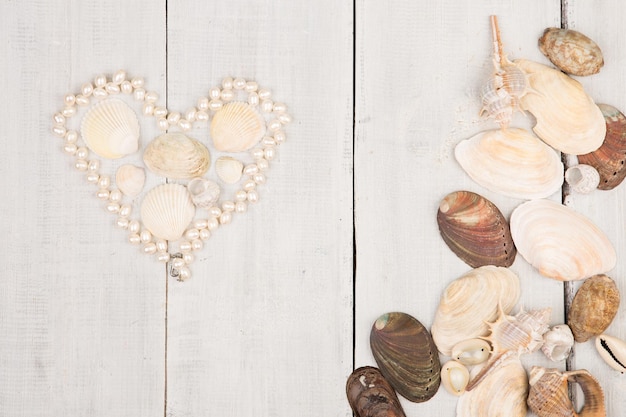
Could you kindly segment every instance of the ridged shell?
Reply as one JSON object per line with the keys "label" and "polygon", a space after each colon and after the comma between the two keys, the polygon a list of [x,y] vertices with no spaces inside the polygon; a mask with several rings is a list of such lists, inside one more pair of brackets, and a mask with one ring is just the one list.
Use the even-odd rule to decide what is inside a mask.
{"label": "ridged shell", "polygon": [[211,162],[209,150],[200,142],[181,133],[166,133],[151,141],[144,151],[143,160],[147,167],[156,174],[165,177],[176,179],[190,179],[196,177],[200,177],[206,173],[210,166]]}
{"label": "ridged shell", "polygon": [[493,265],[507,267],[514,263],[516,252],[506,219],[495,205],[485,198],[475,193],[467,191],[458,191],[449,194],[441,201],[437,215],[437,221],[440,233],[444,241],[455,254],[470,266],[475,267],[486,265]]}
{"label": "ridged shell", "polygon": [[519,253],[544,276],[563,281],[579,280],[611,270],[616,265],[616,252],[608,238],[591,220],[569,208],[553,201],[540,199],[526,202],[517,207],[513,212],[510,219],[510,226],[513,239]]}
{"label": "ridged shell", "polygon": [[543,338],[544,342],[541,348],[546,357],[555,362],[565,360],[571,352],[574,342],[574,338],[570,327],[566,324],[554,325],[549,331],[544,334]]}
{"label": "ridged shell", "polygon": [[613,320],[617,313],[620,302],[620,295],[616,284],[611,278],[603,274],[599,274],[585,280],[574,297],[568,315],[568,324],[571,329],[576,341],[581,343],[586,341],[593,337],[601,334],[606,330]]}
{"label": "ridged shell", "polygon": [[233,152],[237,152],[244,151],[249,149],[259,142],[265,133],[265,121],[260,113],[247,103],[243,102],[232,102],[223,106],[223,108],[216,113],[211,121],[210,132],[215,148],[220,151]]}
{"label": "ridged shell", "polygon": [[489,332],[488,322],[494,321],[498,316],[498,305],[502,306],[503,312],[508,313],[514,307],[520,297],[520,287],[519,280],[516,274],[506,268],[493,266],[484,266],[470,271],[449,284],[442,295],[440,301],[431,330],[434,342],[441,353],[447,356],[451,356],[451,350],[456,344],[465,340],[486,336]]}
{"label": "ridged shell", "polygon": [[441,383],[447,391],[454,395],[460,395],[464,392],[470,377],[468,369],[460,362],[455,360],[451,360],[442,365],[441,374]]}
{"label": "ridged shell", "polygon": [[622,373],[626,372],[626,342],[617,338],[603,334],[597,337],[595,341],[595,346],[600,355],[610,367]]}
{"label": "ridged shell", "polygon": [[180,238],[195,215],[195,208],[190,195],[185,186],[178,184],[163,184],[150,190],[145,196],[142,202],[140,211],[142,223],[157,238],[174,241]]}
{"label": "ridged shell", "polygon": [[436,394],[440,384],[440,363],[436,347],[428,330],[416,319],[405,313],[393,312],[382,315],[377,319],[372,327],[370,335],[370,344],[373,355],[381,372],[398,393],[413,402],[422,402],[426,401]]}
{"label": "ridged shell", "polygon": [[241,179],[243,171],[244,166],[242,162],[234,158],[226,156],[222,156],[216,160],[215,165],[215,169],[218,176],[221,180],[228,184],[232,184],[236,183]]}
{"label": "ridged shell", "polygon": [[598,73],[604,64],[602,51],[596,43],[588,37],[578,31],[558,28],[547,28],[539,40],[539,48],[543,54],[547,56],[554,65],[566,73],[581,76],[586,76]]}
{"label": "ridged shell", "polygon": [[579,163],[590,165],[596,168],[600,176],[600,181],[598,188],[602,190],[609,190],[614,188],[620,184],[626,177],[626,117],[619,110],[612,106],[604,104],[598,104],[606,123],[606,136],[600,148],[591,153],[577,156]]}
{"label": "ridged shell", "polygon": [[510,197],[526,199],[542,198],[552,195],[560,189],[563,181],[563,165],[557,153],[527,130],[515,128],[509,128],[482,132],[468,139],[462,141],[455,147],[455,157],[464,170],[475,182],[491,191]]}
{"label": "ridged shell", "polygon": [[349,376],[346,386],[346,394],[350,405],[356,417],[406,417],[398,398],[394,390],[377,368],[373,367],[362,367],[357,369]]}
{"label": "ridged shell", "polygon": [[215,204],[218,200],[220,195],[220,186],[214,182],[204,178],[194,178],[187,183],[187,188],[196,207],[203,208],[208,208]]}
{"label": "ridged shell", "polygon": [[81,122],[81,135],[87,146],[96,154],[106,159],[117,159],[138,151],[140,128],[136,113],[124,102],[118,99],[107,99],[96,104],[86,113]]}
{"label": "ridged shell", "polygon": [[467,366],[471,366],[483,363],[487,361],[491,352],[491,348],[488,342],[483,339],[476,338],[474,339],[470,339],[457,343],[452,349],[451,354],[452,358]]}
{"label": "ridged shell", "polygon": [[600,181],[600,177],[598,171],[592,166],[584,164],[578,164],[567,169],[565,173],[565,179],[572,189],[574,191],[581,194],[587,194],[596,189]]}
{"label": "ridged shell", "polygon": [[144,186],[146,178],[145,169],[130,164],[126,164],[119,167],[116,172],[115,183],[122,193],[130,197],[133,197],[139,194],[142,190]]}
{"label": "ridged shell", "polygon": [[527,73],[530,84],[530,92],[521,98],[522,108],[531,112],[537,121],[533,131],[547,144],[562,152],[577,155],[588,153],[594,151],[599,148],[604,140],[606,129],[606,125],[602,113],[591,97],[584,91],[581,84],[560,71],[541,64],[526,60],[517,60],[516,63]]}

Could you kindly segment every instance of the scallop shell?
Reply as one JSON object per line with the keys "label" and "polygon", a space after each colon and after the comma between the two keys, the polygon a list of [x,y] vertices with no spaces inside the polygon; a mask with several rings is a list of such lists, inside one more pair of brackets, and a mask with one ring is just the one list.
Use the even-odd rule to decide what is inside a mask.
{"label": "scallop shell", "polygon": [[196,177],[200,177],[206,173],[210,166],[211,162],[209,150],[200,142],[181,133],[166,133],[151,141],[144,151],[143,158],[144,162],[149,169],[158,175],[175,179],[190,179]]}
{"label": "scallop shell", "polygon": [[596,189],[600,181],[600,176],[597,170],[592,166],[584,164],[578,164],[567,169],[565,173],[565,179],[572,189],[574,191],[581,194],[587,194]]}
{"label": "scallop shell", "polygon": [[441,298],[431,330],[434,342],[441,353],[446,356],[451,356],[452,349],[456,344],[465,340],[486,336],[489,332],[488,322],[494,321],[498,316],[499,311],[498,304],[506,314],[514,307],[520,297],[520,286],[518,277],[515,273],[506,268],[489,265],[477,268],[468,272],[448,285]]}
{"label": "scallop shell", "polygon": [[441,382],[445,389],[452,394],[458,396],[465,392],[465,388],[469,381],[469,372],[465,365],[460,362],[455,360],[451,360],[442,365],[441,374]]}
{"label": "scallop shell", "polygon": [[119,167],[116,172],[115,183],[122,193],[130,197],[134,197],[140,193],[144,186],[146,178],[145,169],[130,164],[126,164]]}
{"label": "scallop shell", "polygon": [[470,339],[457,343],[452,349],[450,356],[464,365],[471,366],[483,363],[487,361],[491,352],[491,348],[488,342],[483,339],[476,338],[474,339]]}
{"label": "scallop shell", "polygon": [[491,191],[514,198],[531,199],[547,197],[560,190],[563,180],[563,165],[557,153],[531,133],[523,129],[513,128],[485,131],[460,142],[455,149],[455,157],[464,170],[475,182]]}
{"label": "scallop shell", "polygon": [[212,181],[202,178],[194,178],[187,183],[187,188],[196,207],[203,208],[208,208],[215,204],[218,200],[220,195],[220,189],[219,185]]}
{"label": "scallop shell", "polygon": [[475,193],[467,191],[458,191],[449,194],[441,201],[437,215],[437,221],[441,235],[444,241],[453,252],[471,267],[479,267],[485,265],[493,265],[507,267],[514,263],[516,252],[506,219],[495,205],[485,198]]}
{"label": "scallop shell", "polygon": [[622,373],[626,372],[626,342],[617,338],[603,334],[597,337],[595,341],[595,346],[600,355],[610,367]]}
{"label": "scallop shell", "polygon": [[612,189],[619,185],[626,177],[626,117],[619,110],[612,106],[604,104],[597,104],[604,116],[606,124],[606,135],[601,147],[591,153],[577,156],[579,163],[594,166],[599,173],[600,177],[599,189],[606,190]]}
{"label": "scallop shell", "polygon": [[571,352],[574,342],[574,338],[570,327],[566,324],[560,324],[552,327],[549,331],[544,334],[543,339],[544,343],[541,347],[542,352],[551,360],[555,362],[565,360]]}
{"label": "scallop shell", "polygon": [[214,115],[210,128],[210,132],[215,148],[220,151],[231,152],[238,152],[248,150],[258,143],[265,134],[265,121],[262,115],[247,103],[235,101],[227,104]]}
{"label": "scallop shell", "polygon": [[224,156],[217,159],[215,163],[215,169],[218,176],[221,180],[228,184],[232,184],[236,183],[241,179],[243,171],[244,166],[242,162],[234,158],[226,156]]}
{"label": "scallop shell", "polygon": [[574,297],[570,308],[567,320],[576,341],[581,343],[586,341],[595,336],[602,334],[611,323],[616,315],[620,304],[620,295],[616,284],[611,278],[603,274],[598,274],[584,281]]}
{"label": "scallop shell", "polygon": [[532,113],[537,122],[533,130],[544,142],[562,152],[577,155],[584,154],[594,151],[600,147],[604,139],[606,131],[606,125],[602,113],[590,96],[585,93],[581,84],[560,71],[541,64],[526,60],[517,60],[516,62],[528,75],[531,90],[521,98],[521,106]]}
{"label": "scallop shell", "polygon": [[145,196],[142,202],[140,211],[142,223],[154,236],[161,239],[174,241],[180,238],[195,215],[195,208],[190,195],[185,186],[178,184],[163,184],[150,190]]}
{"label": "scallop shell", "polygon": [[401,404],[394,390],[377,368],[368,366],[359,368],[353,371],[347,380],[346,389],[346,394],[350,405],[356,417],[406,417]]}
{"label": "scallop shell", "polygon": [[395,312],[382,315],[378,318],[372,327],[370,335],[370,344],[373,355],[381,372],[398,393],[413,402],[422,402],[426,401],[436,394],[440,384],[440,363],[436,347],[427,329],[417,320],[408,314]]}
{"label": "scallop shell", "polygon": [[86,113],[81,122],[81,135],[87,146],[96,154],[106,159],[117,159],[138,151],[140,130],[139,122],[135,113],[126,103],[118,99],[107,99],[96,104]]}
{"label": "scallop shell", "polygon": [[539,40],[539,48],[544,55],[557,67],[566,73],[579,76],[586,76],[598,73],[604,64],[602,51],[594,41],[578,31],[558,28],[547,28]]}
{"label": "scallop shell", "polygon": [[563,281],[579,280],[611,270],[616,265],[616,252],[608,238],[594,223],[584,216],[565,206],[549,200],[538,199],[529,201],[518,206],[511,215],[510,226],[513,240],[519,253],[544,276]]}

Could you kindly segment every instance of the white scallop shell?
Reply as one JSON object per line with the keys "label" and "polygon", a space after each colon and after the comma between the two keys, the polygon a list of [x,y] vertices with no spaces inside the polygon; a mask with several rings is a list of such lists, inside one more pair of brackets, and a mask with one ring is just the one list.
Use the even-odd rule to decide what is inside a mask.
{"label": "white scallop shell", "polygon": [[576,193],[587,194],[596,189],[600,182],[600,176],[595,167],[584,164],[578,164],[567,169],[565,173],[565,180]]}
{"label": "white scallop shell", "polygon": [[567,324],[554,325],[548,332],[543,335],[544,344],[541,347],[542,352],[552,361],[561,361],[566,359],[570,353],[574,343],[573,333]]}
{"label": "white scallop shell", "polygon": [[606,363],[614,369],[619,371],[622,373],[626,372],[626,342],[617,338],[603,334],[596,337],[595,344],[597,350]]}
{"label": "white scallop shell", "polygon": [[145,196],[142,202],[140,211],[142,223],[152,234],[158,238],[174,241],[180,238],[192,220],[195,214],[195,208],[190,195],[185,186],[178,184],[162,184],[150,190]]}
{"label": "white scallop shell", "polygon": [[441,366],[441,382],[445,389],[452,394],[458,396],[464,392],[470,378],[469,371],[463,364],[455,360],[450,360]]}
{"label": "white scallop shell", "polygon": [[210,132],[215,148],[220,151],[233,152],[237,152],[244,151],[249,149],[259,142],[265,133],[265,121],[263,117],[260,113],[247,103],[237,101],[226,104],[214,115],[210,128]]}
{"label": "white scallop shell", "polygon": [[81,123],[81,135],[88,147],[99,156],[109,159],[117,159],[136,152],[139,146],[139,122],[135,113],[126,103],[118,99],[108,99],[94,105],[84,116]]}
{"label": "white scallop shell", "polygon": [[207,208],[212,206],[218,201],[220,194],[220,189],[219,185],[212,181],[202,178],[194,178],[188,182],[187,188],[196,207],[203,208]]}
{"label": "white scallop shell", "polygon": [[146,177],[145,171],[143,168],[130,164],[126,164],[121,166],[117,169],[115,181],[117,186],[122,193],[130,197],[134,197],[140,193],[145,183]]}
{"label": "white scallop shell", "polygon": [[224,156],[217,159],[215,165],[215,169],[218,176],[221,180],[228,184],[233,184],[237,182],[241,179],[244,166],[242,162],[234,158],[226,156]]}
{"label": "white scallop shell", "polygon": [[590,220],[581,214],[565,206],[550,200],[540,199],[529,201],[518,206],[511,215],[510,228],[514,243],[519,253],[544,276],[563,281],[579,280],[611,270],[616,265],[616,253],[614,247],[603,232]]}
{"label": "white scallop shell", "polygon": [[211,163],[209,150],[200,142],[181,133],[166,133],[158,137],[148,144],[144,152],[143,159],[147,167],[156,174],[166,177],[176,179],[188,179],[196,177],[200,177],[206,173],[209,168]]}

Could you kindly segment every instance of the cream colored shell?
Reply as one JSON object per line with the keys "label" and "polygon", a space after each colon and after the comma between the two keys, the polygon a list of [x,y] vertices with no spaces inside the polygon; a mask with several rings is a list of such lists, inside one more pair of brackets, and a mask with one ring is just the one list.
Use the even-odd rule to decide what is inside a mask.
{"label": "cream colored shell", "polygon": [[595,346],[602,359],[612,368],[622,373],[626,372],[626,342],[617,338],[603,334],[596,337]]}
{"label": "cream colored shell", "polygon": [[209,150],[200,142],[181,133],[166,133],[152,140],[144,150],[143,161],[150,170],[158,175],[175,179],[190,179],[196,177],[200,177],[206,173],[210,166],[211,162]]}
{"label": "cream colored shell", "polygon": [[469,371],[461,362],[455,360],[451,360],[441,366],[441,382],[445,389],[452,394],[458,396],[464,392],[470,378]]}
{"label": "cream colored shell", "polygon": [[116,172],[115,183],[122,193],[130,197],[134,197],[140,193],[144,186],[146,178],[145,170],[143,168],[130,164],[126,164],[119,167]]}
{"label": "cream colored shell", "polygon": [[491,352],[491,348],[488,342],[483,339],[476,338],[464,340],[458,343],[452,348],[451,354],[452,358],[467,366],[473,366],[487,361]]}
{"label": "cream colored shell", "polygon": [[584,164],[578,164],[567,169],[565,173],[565,180],[572,189],[574,191],[581,194],[588,194],[597,188],[600,182],[600,175],[596,168],[592,166]]}
{"label": "cream colored shell", "polygon": [[258,143],[265,134],[265,121],[262,115],[254,108],[247,103],[237,101],[226,104],[215,114],[211,122],[210,132],[215,148],[220,151],[233,152],[238,152],[248,150]]}
{"label": "cream colored shell", "polygon": [[236,183],[241,179],[243,172],[244,166],[242,162],[234,158],[227,156],[222,156],[216,160],[215,165],[215,169],[218,176],[221,180],[228,184],[232,184]]}
{"label": "cream colored shell", "polygon": [[178,184],[162,184],[150,190],[145,196],[141,205],[141,220],[145,227],[157,238],[174,241],[180,239],[187,227],[195,216],[195,208],[190,195],[185,186]]}
{"label": "cream colored shell", "polygon": [[571,330],[567,324],[554,325],[547,333],[543,335],[544,344],[541,347],[542,352],[552,361],[561,361],[566,359],[569,355],[574,344],[574,338]]}
{"label": "cream colored shell", "polygon": [[212,181],[204,178],[194,178],[187,183],[187,188],[195,205],[200,208],[208,208],[215,204],[218,200],[220,195],[220,189],[219,185]]}

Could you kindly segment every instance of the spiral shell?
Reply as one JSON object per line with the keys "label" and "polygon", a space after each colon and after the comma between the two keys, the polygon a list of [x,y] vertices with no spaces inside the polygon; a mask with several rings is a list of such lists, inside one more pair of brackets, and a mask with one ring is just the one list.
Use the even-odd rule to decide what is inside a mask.
{"label": "spiral shell", "polygon": [[130,197],[134,197],[140,193],[144,186],[146,178],[145,169],[130,164],[126,164],[119,167],[116,172],[115,183],[122,193]]}
{"label": "spiral shell", "polygon": [[368,366],[359,368],[353,371],[349,377],[346,384],[346,394],[350,405],[356,417],[406,417],[398,398],[394,390],[377,368]]}
{"label": "spiral shell", "polygon": [[235,101],[224,105],[223,108],[216,113],[211,122],[210,133],[215,147],[218,151],[235,152],[245,151],[249,149],[259,142],[265,133],[265,121],[262,115],[247,103]]}
{"label": "spiral shell", "polygon": [[220,189],[219,185],[212,181],[202,178],[194,178],[187,183],[187,188],[196,207],[203,208],[208,208],[215,204],[218,200],[220,195]]}
{"label": "spiral shell", "polygon": [[609,277],[603,274],[599,274],[585,280],[575,295],[570,308],[567,320],[576,341],[582,343],[594,336],[600,335],[610,325],[617,313],[620,302],[620,295],[616,283]]}
{"label": "spiral shell", "polygon": [[600,182],[600,176],[597,170],[593,166],[582,164],[578,164],[567,169],[565,173],[565,179],[575,193],[588,194],[597,188]]}
{"label": "spiral shell", "polygon": [[566,73],[581,76],[586,76],[598,73],[604,64],[603,55],[601,50],[595,42],[585,35],[575,30],[556,28],[552,27],[545,30],[542,36],[539,40],[539,48],[543,54],[547,56],[554,65]]}
{"label": "spiral shell", "polygon": [[210,166],[211,162],[209,150],[200,142],[181,133],[166,133],[151,141],[144,151],[143,158],[144,162],[149,169],[158,175],[175,179],[190,179],[196,177],[200,177],[206,173]]}
{"label": "spiral shell", "polygon": [[570,328],[567,324],[555,325],[547,332],[543,335],[543,344],[541,347],[542,352],[551,360],[555,362],[565,360],[571,352],[574,342],[574,338]]}
{"label": "spiral shell", "polygon": [[142,202],[140,211],[142,223],[156,237],[161,239],[174,241],[180,238],[195,215],[195,208],[190,195],[185,186],[178,184],[163,184],[150,190],[145,196]]}

